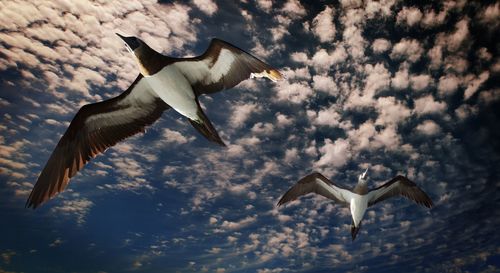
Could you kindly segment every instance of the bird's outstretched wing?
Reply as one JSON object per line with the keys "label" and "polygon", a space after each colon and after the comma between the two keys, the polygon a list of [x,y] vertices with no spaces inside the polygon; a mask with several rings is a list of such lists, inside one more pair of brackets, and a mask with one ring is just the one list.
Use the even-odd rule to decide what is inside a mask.
{"label": "bird's outstretched wing", "polygon": [[296,184],[287,191],[279,201],[277,205],[280,206],[286,203],[294,200],[301,196],[312,192],[323,196],[336,201],[340,203],[348,203],[353,193],[348,190],[343,188],[335,184],[331,181],[321,174],[316,172],[308,175],[299,180]]}
{"label": "bird's outstretched wing", "polygon": [[266,77],[273,81],[281,80],[283,77],[279,71],[243,50],[227,42],[217,39],[213,39],[205,53],[197,57],[191,58],[179,59],[175,64],[189,81],[192,86],[194,91],[198,96],[202,94],[209,94],[233,87],[242,81],[251,77]]}
{"label": "bird's outstretched wing", "polygon": [[402,196],[407,198],[415,202],[420,205],[430,208],[434,205],[432,201],[425,192],[420,189],[416,184],[404,176],[398,175],[383,185],[370,191],[368,194],[368,205],[370,206],[394,196]]}
{"label": "bird's outstretched wing", "polygon": [[78,112],[57,145],[41,173],[27,201],[26,206],[35,208],[58,193],[64,190],[70,180],[88,161],[120,141],[144,130],[146,126],[156,121],[169,106],[154,94],[140,74],[129,88],[119,96],[108,100],[83,106]]}

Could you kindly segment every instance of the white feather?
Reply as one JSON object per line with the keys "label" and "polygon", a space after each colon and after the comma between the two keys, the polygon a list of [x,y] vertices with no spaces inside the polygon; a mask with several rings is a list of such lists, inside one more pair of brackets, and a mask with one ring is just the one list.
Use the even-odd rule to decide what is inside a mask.
{"label": "white feather", "polygon": [[181,71],[174,65],[168,65],[152,76],[146,77],[147,81],[155,93],[166,103],[181,114],[193,120],[198,120],[197,111],[198,107],[195,100],[195,95],[189,82]]}

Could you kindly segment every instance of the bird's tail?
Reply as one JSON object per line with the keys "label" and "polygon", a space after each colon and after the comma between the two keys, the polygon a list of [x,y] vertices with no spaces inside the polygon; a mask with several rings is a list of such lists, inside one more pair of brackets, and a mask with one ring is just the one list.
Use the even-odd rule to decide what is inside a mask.
{"label": "bird's tail", "polygon": [[198,110],[197,112],[198,120],[195,120],[189,119],[189,121],[195,129],[199,132],[209,140],[216,143],[220,144],[220,145],[225,147],[226,145],[225,144],[220,137],[208,118],[204,113],[199,104],[198,105]]}
{"label": "bird's tail", "polygon": [[353,221],[351,228],[352,241],[354,241],[361,227],[361,223],[360,221],[359,226],[356,226]]}

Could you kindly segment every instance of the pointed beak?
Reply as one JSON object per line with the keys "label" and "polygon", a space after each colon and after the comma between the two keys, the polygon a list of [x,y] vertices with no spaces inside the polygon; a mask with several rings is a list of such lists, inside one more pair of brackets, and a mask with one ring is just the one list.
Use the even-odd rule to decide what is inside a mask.
{"label": "pointed beak", "polygon": [[362,178],[363,176],[363,180],[366,176],[367,172],[369,168],[366,168],[365,173],[364,171]]}
{"label": "pointed beak", "polygon": [[135,37],[127,37],[122,35],[118,33],[114,33],[124,41],[128,48],[129,49],[132,51],[134,50],[139,46]]}

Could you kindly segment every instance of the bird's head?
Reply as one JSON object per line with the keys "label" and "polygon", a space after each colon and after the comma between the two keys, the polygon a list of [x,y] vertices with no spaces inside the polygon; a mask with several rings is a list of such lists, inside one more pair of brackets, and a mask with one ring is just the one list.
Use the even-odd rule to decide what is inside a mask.
{"label": "bird's head", "polygon": [[365,173],[360,174],[358,179],[358,183],[366,183],[367,181],[367,172],[369,168],[368,168],[363,172]]}
{"label": "bird's head", "polygon": [[155,62],[153,61],[159,59],[156,57],[163,56],[152,49],[144,42],[140,39],[136,37],[132,36],[123,36],[117,33],[116,33],[124,42],[129,52],[131,52],[139,66],[142,75],[146,77],[152,75],[156,73],[158,69],[152,65]]}
{"label": "bird's head", "polygon": [[120,34],[116,33],[125,43],[127,48],[131,53],[135,55],[135,51],[138,50],[140,50],[143,45],[145,45],[145,43],[143,41],[136,37],[132,36],[124,36]]}

